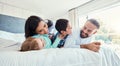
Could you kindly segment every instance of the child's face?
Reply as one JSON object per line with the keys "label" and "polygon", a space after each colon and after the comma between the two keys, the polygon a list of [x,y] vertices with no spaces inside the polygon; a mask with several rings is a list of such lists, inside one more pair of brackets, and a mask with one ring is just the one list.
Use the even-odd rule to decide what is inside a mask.
{"label": "child's face", "polygon": [[45,44],[44,40],[43,40],[39,38],[34,38],[30,37],[26,39],[23,43],[21,47],[21,51],[26,51],[35,50],[39,50],[44,48]]}
{"label": "child's face", "polygon": [[47,34],[48,32],[48,27],[46,23],[42,21],[40,22],[39,23],[39,24],[37,28],[36,29],[36,33],[41,34]]}
{"label": "child's face", "polygon": [[71,32],[72,28],[70,24],[71,23],[68,23],[66,30],[67,35],[68,34],[71,34],[72,30]]}
{"label": "child's face", "polygon": [[36,43],[34,49],[38,49],[39,50],[44,48],[44,44],[45,44],[43,40],[39,38],[37,38],[35,39]]}
{"label": "child's face", "polygon": [[69,22],[66,29],[66,31],[63,31],[62,29],[61,34],[65,35],[73,33],[72,32],[72,28],[70,24]]}

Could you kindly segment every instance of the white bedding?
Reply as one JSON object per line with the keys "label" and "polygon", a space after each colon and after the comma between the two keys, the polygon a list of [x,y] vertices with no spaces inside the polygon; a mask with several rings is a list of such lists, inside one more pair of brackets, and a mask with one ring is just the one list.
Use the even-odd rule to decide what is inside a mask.
{"label": "white bedding", "polygon": [[94,52],[84,49],[76,49],[70,48],[72,49],[47,49],[36,51],[21,52],[15,51],[8,51],[10,52],[6,51],[2,52],[1,50],[0,54],[0,66],[90,66],[88,65],[93,66],[100,66],[100,55],[98,53]]}
{"label": "white bedding", "polygon": [[106,47],[102,47],[99,52],[98,54],[98,52],[94,52],[86,49],[77,49],[69,48],[65,49],[67,48],[57,49],[58,48],[54,49],[46,49],[35,51],[21,52],[14,50],[4,51],[0,51],[0,66],[120,66],[120,59],[113,50],[105,48]]}
{"label": "white bedding", "polygon": [[120,47],[115,45],[102,45],[100,50],[99,52],[95,52],[85,49],[78,49],[80,48],[76,49],[70,48],[65,49],[67,48],[57,49],[45,49],[37,51],[21,52],[17,51],[21,48],[20,47],[21,44],[20,44],[14,41],[8,40],[0,39],[1,40],[0,45],[0,66],[90,66],[88,65],[93,66],[120,66],[120,53],[119,51]]}
{"label": "white bedding", "polygon": [[21,45],[21,44],[22,43],[11,40],[0,38],[0,51],[6,51],[10,50],[8,51],[12,50],[10,51],[15,50],[19,50]]}
{"label": "white bedding", "polygon": [[[45,49],[36,51],[20,52],[18,51],[20,48],[21,43],[18,42],[21,42],[25,39],[19,40],[18,38],[22,37],[20,36],[13,39],[11,38],[4,37],[2,36],[6,36],[4,32],[0,32],[1,36],[0,34],[0,66],[120,66],[120,46],[112,45],[102,45],[99,52],[95,52],[85,49],[69,48],[65,49],[67,48],[57,49],[59,48],[54,49],[50,48],[52,49]],[[10,34],[12,35],[11,32]],[[9,39],[10,39],[12,40],[8,40]],[[17,38],[18,40],[16,41]],[[6,40],[6,38],[8,39]],[[23,38],[23,35],[22,36]]]}
{"label": "white bedding", "polygon": [[22,42],[21,43],[25,40],[24,33],[13,33],[5,31],[0,30],[0,38],[1,38],[14,41],[18,42]]}
{"label": "white bedding", "polygon": [[99,53],[101,56],[101,66],[120,66],[120,55],[118,51],[120,51],[119,48],[120,50],[120,46],[116,45],[118,46],[114,45],[102,45],[100,49]]}

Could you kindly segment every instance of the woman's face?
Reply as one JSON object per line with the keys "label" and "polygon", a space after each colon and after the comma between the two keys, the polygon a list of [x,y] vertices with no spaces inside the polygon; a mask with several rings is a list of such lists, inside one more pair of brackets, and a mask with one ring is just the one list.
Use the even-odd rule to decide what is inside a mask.
{"label": "woman's face", "polygon": [[36,33],[39,34],[48,34],[48,27],[46,23],[42,21],[40,22],[39,23],[39,24],[37,28],[36,29]]}

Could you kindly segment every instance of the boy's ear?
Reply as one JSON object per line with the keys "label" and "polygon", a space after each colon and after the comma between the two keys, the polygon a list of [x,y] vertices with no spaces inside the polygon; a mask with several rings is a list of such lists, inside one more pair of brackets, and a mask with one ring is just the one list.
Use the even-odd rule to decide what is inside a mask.
{"label": "boy's ear", "polygon": [[62,30],[61,33],[62,34],[64,34],[66,32]]}

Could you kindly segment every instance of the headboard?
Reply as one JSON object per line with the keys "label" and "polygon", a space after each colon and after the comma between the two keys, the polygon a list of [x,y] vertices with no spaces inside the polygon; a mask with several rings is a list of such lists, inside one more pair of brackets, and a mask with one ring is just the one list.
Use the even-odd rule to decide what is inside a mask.
{"label": "headboard", "polygon": [[0,14],[0,30],[6,31],[14,33],[24,33],[24,31],[25,19],[11,16]]}

